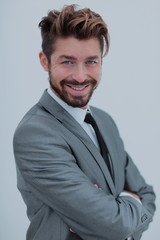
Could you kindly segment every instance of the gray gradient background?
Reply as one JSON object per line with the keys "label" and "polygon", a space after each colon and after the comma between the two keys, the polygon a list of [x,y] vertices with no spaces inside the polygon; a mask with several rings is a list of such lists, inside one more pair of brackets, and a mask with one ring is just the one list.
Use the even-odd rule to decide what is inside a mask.
{"label": "gray gradient background", "polygon": [[0,1],[0,66],[1,76],[0,99],[1,124],[0,125],[1,166],[0,181],[0,240],[24,240],[27,227],[29,222],[26,216],[26,208],[16,187],[16,175],[14,159],[12,149],[12,141],[13,133],[19,121],[27,110],[38,100],[44,89],[48,87],[47,75],[42,69],[39,63],[38,56],[40,49],[41,40],[39,30],[37,26],[42,17],[46,15],[49,9],[59,9],[65,4],[76,3],[83,7],[88,7],[95,11],[99,12],[108,24],[111,37],[111,45],[109,54],[105,59],[103,65],[103,75],[102,80],[91,101],[91,103],[105,110],[111,114],[118,126],[126,148],[134,160],[148,182],[153,185],[157,195],[157,211],[154,220],[149,229],[142,237],[143,240],[159,239],[160,235],[159,230],[160,219],[159,206],[160,190],[159,183],[160,179],[159,174],[159,169],[160,110],[159,104],[160,102],[160,65],[160,0],[104,0],[98,1],[86,0],[68,1],[61,0],[55,1],[47,0],[43,1],[37,0],[8,0]]}

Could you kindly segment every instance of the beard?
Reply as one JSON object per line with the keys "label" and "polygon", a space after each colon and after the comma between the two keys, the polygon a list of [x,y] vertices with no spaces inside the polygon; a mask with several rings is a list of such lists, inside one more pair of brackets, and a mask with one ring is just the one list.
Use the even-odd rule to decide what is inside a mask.
{"label": "beard", "polygon": [[[86,106],[91,98],[92,95],[97,86],[97,80],[93,79],[89,79],[84,81],[85,82],[80,83],[75,80],[74,79],[70,80],[63,79],[60,83],[60,87],[58,87],[55,83],[54,85],[54,80],[52,77],[50,71],[49,74],[49,82],[52,89],[60,99],[61,99],[69,105],[73,107],[77,107],[81,108]],[[65,88],[66,84],[67,85],[70,84],[75,87],[81,87],[89,85],[91,86],[90,89],[90,91],[84,96],[74,96],[69,93]]]}

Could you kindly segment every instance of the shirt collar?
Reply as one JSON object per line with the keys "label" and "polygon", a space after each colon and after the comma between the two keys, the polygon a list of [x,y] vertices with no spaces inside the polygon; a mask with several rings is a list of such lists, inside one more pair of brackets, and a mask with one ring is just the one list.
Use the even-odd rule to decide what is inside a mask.
{"label": "shirt collar", "polygon": [[64,108],[81,126],[83,123],[86,115],[87,109],[86,107],[86,109],[82,109],[77,107],[76,108],[69,105],[58,97],[57,97],[53,91],[52,91],[49,87],[47,91],[50,96]]}

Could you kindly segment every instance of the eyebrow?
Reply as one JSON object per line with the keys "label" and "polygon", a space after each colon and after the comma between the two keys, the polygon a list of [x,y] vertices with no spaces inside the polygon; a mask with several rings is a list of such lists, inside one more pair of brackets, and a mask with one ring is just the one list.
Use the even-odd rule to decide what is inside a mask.
{"label": "eyebrow", "polygon": [[[77,60],[77,58],[71,55],[72,56],[68,55],[60,55],[59,58],[60,59],[64,58],[70,60]],[[94,56],[90,56],[85,59],[87,60],[91,60],[100,58],[96,55],[92,55]]]}
{"label": "eyebrow", "polygon": [[86,58],[90,60],[96,59],[100,58],[96,55],[93,56],[90,56]]}

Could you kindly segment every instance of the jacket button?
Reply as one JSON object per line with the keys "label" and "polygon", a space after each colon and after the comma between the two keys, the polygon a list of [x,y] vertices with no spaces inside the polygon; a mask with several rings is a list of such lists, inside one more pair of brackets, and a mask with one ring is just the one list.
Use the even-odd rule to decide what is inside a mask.
{"label": "jacket button", "polygon": [[143,223],[148,217],[147,214],[144,214],[141,218],[141,222]]}

